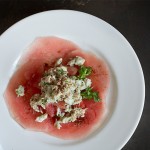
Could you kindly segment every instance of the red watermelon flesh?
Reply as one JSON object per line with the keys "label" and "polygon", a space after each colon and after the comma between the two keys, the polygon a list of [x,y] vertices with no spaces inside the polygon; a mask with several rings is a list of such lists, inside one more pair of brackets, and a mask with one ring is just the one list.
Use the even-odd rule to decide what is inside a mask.
{"label": "red watermelon flesh", "polygon": [[[5,94],[5,98],[9,111],[11,115],[20,125],[26,129],[38,131],[47,133],[56,137],[64,139],[77,139],[85,137],[97,128],[98,128],[102,120],[105,109],[105,102],[104,100],[106,96],[107,91],[109,84],[109,73],[107,67],[103,61],[97,58],[92,54],[83,52],[80,48],[71,42],[60,38],[54,37],[43,37],[41,38],[37,38],[31,45],[27,51],[21,59],[20,64],[18,68],[11,78],[6,89]],[[45,70],[53,66],[55,61],[59,58],[63,58],[64,64],[68,62],[71,58],[76,56],[80,56],[86,59],[85,66],[92,66],[93,72],[89,77],[92,81],[92,86],[94,90],[99,92],[99,96],[103,99],[99,102],[94,102],[94,100],[83,100],[83,102],[79,104],[83,108],[87,108],[85,115],[85,117],[74,122],[63,124],[62,125],[61,129],[57,129],[54,125],[54,123],[57,118],[53,117],[56,112],[56,105],[48,105],[45,111],[49,114],[48,118],[44,121],[40,123],[35,121],[36,117],[40,115],[40,114],[34,111],[30,106],[30,99],[35,93],[40,93],[40,89],[38,84]],[[19,85],[23,85],[25,88],[25,96],[21,97],[16,96],[15,90]],[[75,74],[77,69],[78,68],[70,68],[70,74]],[[59,107],[63,108],[64,103],[58,103]]]}

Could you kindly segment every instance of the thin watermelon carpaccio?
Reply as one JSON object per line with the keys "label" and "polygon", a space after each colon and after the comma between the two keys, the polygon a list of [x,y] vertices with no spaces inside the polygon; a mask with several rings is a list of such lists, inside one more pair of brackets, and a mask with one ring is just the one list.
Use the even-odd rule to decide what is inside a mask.
{"label": "thin watermelon carpaccio", "polygon": [[[100,125],[103,119],[102,119],[106,108],[105,103],[105,99],[108,89],[110,80],[109,73],[107,66],[103,61],[99,59],[94,55],[90,53],[87,53],[83,51],[76,45],[70,41],[55,37],[40,37],[35,39],[28,49],[20,59],[19,64],[17,69],[11,78],[8,84],[4,94],[5,100],[9,110],[10,114],[16,122],[20,124],[23,128],[34,131],[43,132],[56,137],[64,139],[79,139],[88,136],[92,132],[96,130]],[[56,109],[50,105],[47,106],[46,111],[49,114],[47,119],[40,123],[35,121],[36,117],[40,115],[40,114],[32,109],[30,105],[30,99],[33,95],[41,92],[38,84],[45,70],[53,66],[55,61],[59,58],[63,58],[64,65],[72,58],[76,56],[82,56],[85,60],[85,66],[91,66],[93,71],[89,77],[92,81],[92,86],[94,90],[99,92],[99,96],[102,100],[99,102],[94,102],[94,100],[83,100],[81,105],[85,108],[87,108],[85,115],[85,117],[78,121],[78,123],[74,122],[63,124],[62,125],[61,129],[57,129],[54,125],[54,114]],[[25,89],[25,95],[21,97],[17,97],[15,90],[19,85],[23,85]],[[72,68],[69,68],[70,71],[74,73]],[[63,104],[58,104],[61,105],[63,108]]]}

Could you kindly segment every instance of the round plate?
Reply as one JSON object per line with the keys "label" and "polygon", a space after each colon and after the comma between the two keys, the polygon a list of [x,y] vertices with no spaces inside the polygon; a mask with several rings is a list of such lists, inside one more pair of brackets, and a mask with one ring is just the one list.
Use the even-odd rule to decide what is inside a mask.
{"label": "round plate", "polygon": [[[24,19],[11,27],[1,35],[0,42],[0,48],[1,52],[0,59],[0,66],[1,70],[0,79],[1,83],[0,86],[0,116],[1,120],[0,127],[0,144],[3,150],[28,150],[26,149],[47,150],[51,149],[60,150],[74,150],[81,149],[92,150],[90,149],[99,150],[99,149],[106,150],[120,150],[132,135],[140,119],[142,113],[144,102],[145,90],[144,79],[142,69],[138,59],[133,49],[124,37],[115,29],[110,25],[102,20],[91,15],[76,11],[62,10],[57,10],[55,11],[50,11],[37,14]],[[78,44],[83,49],[92,51],[102,58],[109,65],[111,76],[111,81],[109,93],[106,100],[107,112],[104,122],[98,130],[87,138],[83,140],[71,141],[58,139],[54,137],[41,133],[25,130],[21,127],[11,118],[4,100],[3,93],[21,55],[26,48],[35,38],[41,36],[58,36],[72,41]]]}

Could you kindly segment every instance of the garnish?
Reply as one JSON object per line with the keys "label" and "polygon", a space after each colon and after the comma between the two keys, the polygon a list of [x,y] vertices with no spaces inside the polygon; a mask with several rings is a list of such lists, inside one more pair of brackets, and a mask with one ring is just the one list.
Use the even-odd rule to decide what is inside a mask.
{"label": "garnish", "polygon": [[57,71],[59,75],[63,75],[64,74],[64,70],[61,68],[57,70]]}
{"label": "garnish", "polygon": [[80,79],[84,79],[92,73],[92,68],[90,67],[81,66],[79,70],[79,74],[78,78]]}
{"label": "garnish", "polygon": [[82,92],[81,93],[82,98],[85,99],[94,99],[95,102],[99,102],[100,100],[98,93],[99,92],[92,91],[92,89],[93,88],[89,87],[87,88]]}

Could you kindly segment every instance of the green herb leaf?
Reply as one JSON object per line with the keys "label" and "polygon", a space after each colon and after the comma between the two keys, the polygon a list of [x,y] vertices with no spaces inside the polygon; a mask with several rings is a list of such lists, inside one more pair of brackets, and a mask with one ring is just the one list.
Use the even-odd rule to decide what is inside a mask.
{"label": "green herb leaf", "polygon": [[98,93],[99,92],[95,92],[91,90],[93,89],[90,87],[87,88],[83,91],[81,93],[82,98],[85,99],[94,99],[95,102],[99,102],[100,100]]}
{"label": "green herb leaf", "polygon": [[92,68],[90,67],[81,66],[79,70],[79,74],[78,78],[80,79],[84,79],[92,73]]}
{"label": "green herb leaf", "polygon": [[100,100],[98,93],[99,92],[93,92],[93,94],[92,94],[95,102],[99,102]]}

